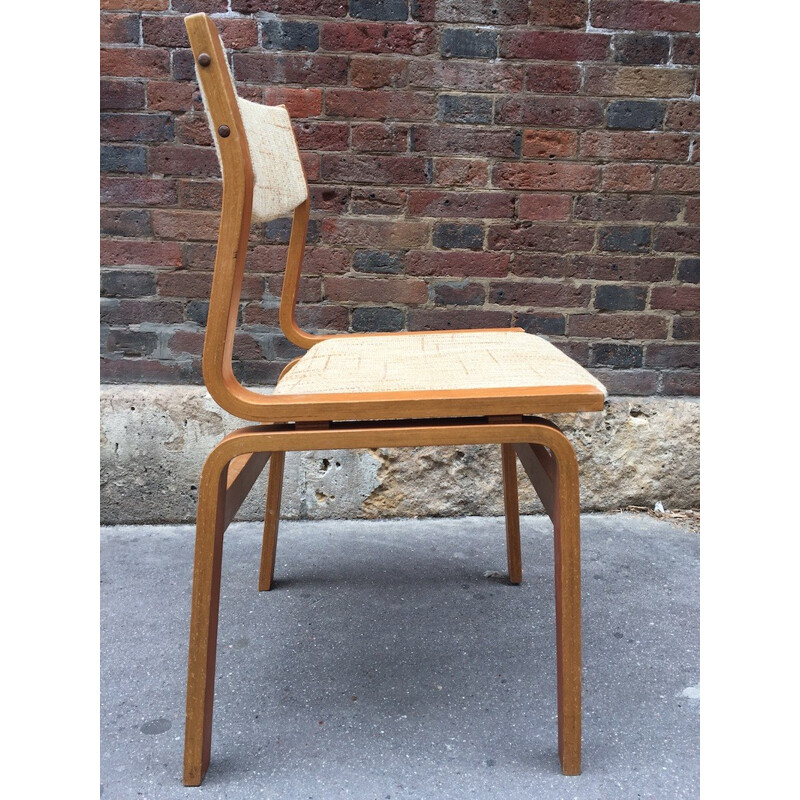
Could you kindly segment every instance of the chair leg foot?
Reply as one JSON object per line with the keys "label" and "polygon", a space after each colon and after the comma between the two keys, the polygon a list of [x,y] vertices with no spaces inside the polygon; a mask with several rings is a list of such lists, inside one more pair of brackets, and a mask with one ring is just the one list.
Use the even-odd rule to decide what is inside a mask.
{"label": "chair leg foot", "polygon": [[187,786],[200,785],[210,762],[213,701],[223,536],[225,525],[225,507],[227,472],[227,463],[222,463],[212,453],[204,465],[199,494],[193,582],[186,706],[186,717],[183,782]]}
{"label": "chair leg foot", "polygon": [[279,451],[272,453],[270,458],[264,528],[258,587],[259,591],[270,591],[273,582],[279,522],[285,459],[285,452]]}
{"label": "chair leg foot", "polygon": [[520,584],[522,579],[522,568],[520,534],[519,509],[517,476],[516,457],[514,446],[510,444],[501,444],[501,451],[506,535],[507,557],[509,580],[511,584]]}
{"label": "chair leg foot", "polygon": [[555,586],[556,612],[558,718],[558,747],[562,770],[565,775],[578,775],[581,771],[581,606],[580,561],[580,516],[577,462],[571,446],[564,438],[565,445],[557,455],[557,471],[554,504]]}

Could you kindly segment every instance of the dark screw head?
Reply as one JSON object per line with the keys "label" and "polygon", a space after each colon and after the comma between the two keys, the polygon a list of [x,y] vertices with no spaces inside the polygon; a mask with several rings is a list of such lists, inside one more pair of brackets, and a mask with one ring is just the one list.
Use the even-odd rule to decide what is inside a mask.
{"label": "dark screw head", "polygon": [[230,128],[226,125],[222,125],[218,127],[218,132],[221,137],[224,138],[228,137],[230,134]]}
{"label": "dark screw head", "polygon": [[211,63],[211,57],[206,53],[201,53],[197,59],[198,62],[201,66],[206,67]]}

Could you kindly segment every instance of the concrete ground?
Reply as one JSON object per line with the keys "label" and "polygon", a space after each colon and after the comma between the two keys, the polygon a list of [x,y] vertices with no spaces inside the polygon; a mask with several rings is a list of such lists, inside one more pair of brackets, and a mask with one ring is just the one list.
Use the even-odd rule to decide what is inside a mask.
{"label": "concrete ground", "polygon": [[471,518],[441,520],[282,522],[273,592],[256,592],[261,530],[257,523],[234,524],[226,535],[211,768],[201,788],[181,787],[185,675],[193,545],[192,527],[118,527],[102,529],[101,797],[111,800],[174,798],[396,799],[477,798],[529,799],[692,798],[699,796],[699,539],[696,533],[642,514],[587,515],[582,519],[584,660],[583,775],[567,779],[560,774],[556,750],[556,710],[551,528],[546,517],[522,518],[524,584],[512,587],[506,583],[503,519]]}

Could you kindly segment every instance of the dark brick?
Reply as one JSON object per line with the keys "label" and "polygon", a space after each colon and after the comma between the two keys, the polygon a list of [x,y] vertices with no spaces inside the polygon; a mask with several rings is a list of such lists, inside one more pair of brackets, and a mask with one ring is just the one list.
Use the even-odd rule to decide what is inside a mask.
{"label": "dark brick", "polygon": [[662,393],[666,395],[679,396],[699,396],[700,392],[700,376],[698,371],[678,370],[665,372],[662,378]]}
{"label": "dark brick", "polygon": [[433,297],[435,305],[483,305],[486,295],[485,288],[480,284],[466,280],[453,282],[441,283],[433,286]]}
{"label": "dark brick", "polygon": [[107,335],[105,341],[106,352],[117,353],[130,357],[139,357],[153,354],[158,344],[157,333],[125,330],[110,330]]}
{"label": "dark brick", "polygon": [[146,323],[178,324],[184,322],[183,305],[179,302],[132,299],[117,299],[103,298],[101,302],[100,321],[113,325],[132,325]]}
{"label": "dark brick", "polygon": [[673,338],[677,340],[692,340],[697,341],[700,337],[700,320],[699,316],[675,316],[673,319]]}
{"label": "dark brick", "polygon": [[544,335],[559,336],[564,335],[565,331],[565,319],[564,315],[556,313],[538,312],[533,313],[518,313],[516,321],[518,326],[522,327],[527,333]]}
{"label": "dark brick", "polygon": [[349,0],[349,8],[351,17],[376,21],[399,21],[408,19],[408,0]]}
{"label": "dark brick", "polygon": [[390,252],[372,251],[358,251],[354,254],[353,261],[353,268],[357,271],[366,273],[385,274],[398,274],[403,272],[403,261],[404,255]]}
{"label": "dark brick", "polygon": [[607,128],[612,129],[637,130],[650,130],[660,128],[663,122],[665,113],[665,104],[652,101],[637,101],[625,100],[610,103],[607,112]]}
{"label": "dark brick", "polygon": [[262,23],[262,47],[267,50],[316,51],[319,46],[319,30],[316,23],[276,20],[269,20]]}
{"label": "dark brick", "polygon": [[143,209],[102,209],[101,214],[101,234],[117,237],[146,237],[152,235],[150,220],[150,211]]}
{"label": "dark brick", "polygon": [[150,272],[146,272],[119,270],[101,272],[101,297],[114,297],[131,298],[152,295],[156,294],[156,282],[154,274]]}
{"label": "dark brick", "polygon": [[679,260],[677,278],[681,281],[695,284],[700,282],[700,259],[691,258]]}
{"label": "dark brick", "polygon": [[471,29],[447,28],[442,31],[441,54],[443,58],[484,58],[488,59],[495,58],[497,53],[497,35],[494,31]]}
{"label": "dark brick", "polygon": [[642,367],[643,348],[641,346],[610,343],[603,343],[592,346],[592,365],[629,369]]}
{"label": "dark brick", "polygon": [[492,98],[479,95],[440,95],[438,99],[438,119],[444,122],[455,123],[490,124],[492,117]]}
{"label": "dark brick", "polygon": [[631,65],[663,64],[667,62],[669,55],[669,37],[660,35],[634,34],[621,34],[613,36],[614,60],[619,63]]}
{"label": "dark brick", "polygon": [[596,287],[595,298],[595,307],[599,310],[642,310],[646,306],[647,286],[600,285]]}
{"label": "dark brick", "polygon": [[434,246],[443,249],[459,249],[482,250],[484,234],[483,226],[476,224],[440,223],[434,227],[433,242]]}
{"label": "dark brick", "polygon": [[[264,236],[267,243],[274,244],[289,244],[292,225],[292,218],[279,218],[265,223],[264,228]],[[321,222],[317,219],[311,219],[308,224],[308,228],[306,238],[306,243],[315,243],[319,241],[321,230]]]}
{"label": "dark brick", "polygon": [[361,307],[353,310],[352,317],[352,330],[359,332],[386,332],[403,330],[403,310],[389,307]]}
{"label": "dark brick", "polygon": [[659,344],[648,344],[645,360],[647,367],[664,368],[697,368],[700,364],[700,349],[698,344]]}
{"label": "dark brick", "polygon": [[125,80],[101,80],[100,87],[100,111],[115,110],[131,110],[144,108],[145,102],[145,88],[144,83]]}
{"label": "dark brick", "polygon": [[101,139],[105,141],[154,142],[171,141],[174,136],[174,129],[172,117],[168,114],[134,114],[102,113],[100,117],[100,127]]}
{"label": "dark brick", "polygon": [[100,152],[100,161],[101,171],[108,172],[138,173],[143,174],[147,172],[147,153],[146,148],[138,146],[132,147],[109,145],[101,145]]}
{"label": "dark brick", "polygon": [[645,396],[654,394],[657,388],[659,372],[652,370],[621,370],[593,368],[592,372],[606,387],[610,395],[624,395]]}
{"label": "dark brick", "polygon": [[417,309],[409,311],[408,318],[408,330],[454,330],[484,328],[505,328],[510,326],[511,316],[510,312],[496,311],[474,308],[453,308],[449,309]]}
{"label": "dark brick", "polygon": [[651,241],[651,229],[647,227],[600,227],[599,232],[600,249],[604,251],[617,252],[645,252],[649,250]]}

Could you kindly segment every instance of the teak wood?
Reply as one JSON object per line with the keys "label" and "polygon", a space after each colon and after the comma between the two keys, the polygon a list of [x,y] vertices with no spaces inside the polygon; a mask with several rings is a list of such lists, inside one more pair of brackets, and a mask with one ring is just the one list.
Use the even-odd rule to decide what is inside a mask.
{"label": "teak wood", "polygon": [[[248,144],[217,29],[205,14],[195,14],[185,19],[210,122],[215,129],[226,126],[230,133],[218,140],[223,176],[222,210],[203,355],[203,376],[209,392],[220,406],[236,416],[260,424],[239,429],[222,440],[204,463],[199,489],[187,685],[184,784],[200,785],[210,763],[217,630],[224,532],[267,462],[270,466],[258,589],[269,590],[273,581],[285,453],[291,451],[436,445],[501,444],[509,581],[518,584],[522,578],[516,462],[517,457],[542,500],[554,526],[558,728],[558,752],[564,774],[579,774],[581,761],[581,647],[578,465],[570,442],[553,423],[532,415],[543,413],[602,410],[604,394],[593,385],[475,390],[264,396],[241,385],[232,372],[232,351],[252,213],[253,173]],[[296,324],[295,309],[309,217],[308,199],[295,208],[280,306],[279,322],[287,338],[307,350],[326,337],[309,334]]]}

